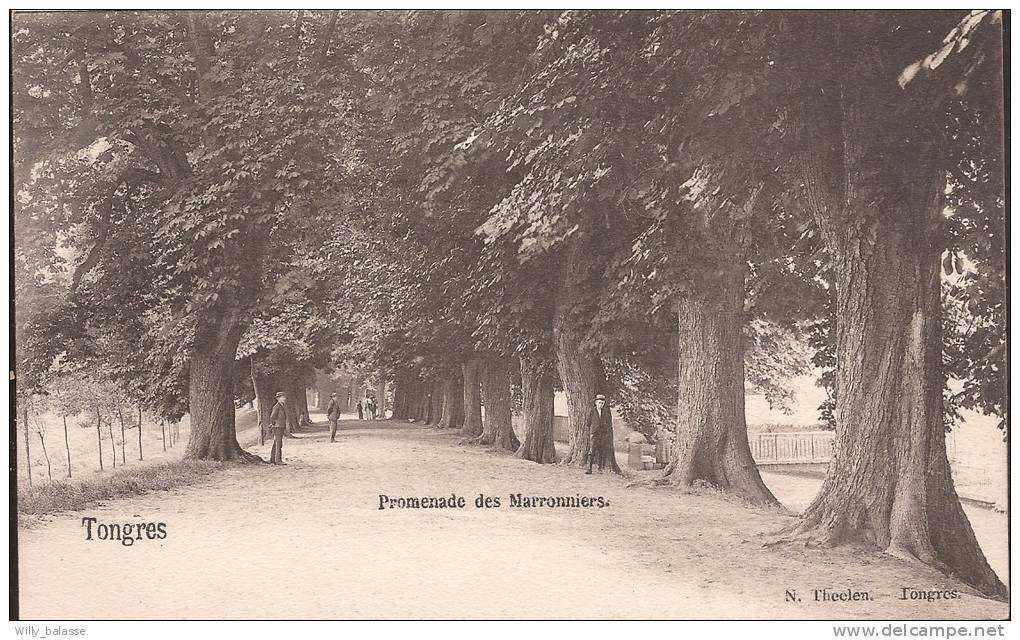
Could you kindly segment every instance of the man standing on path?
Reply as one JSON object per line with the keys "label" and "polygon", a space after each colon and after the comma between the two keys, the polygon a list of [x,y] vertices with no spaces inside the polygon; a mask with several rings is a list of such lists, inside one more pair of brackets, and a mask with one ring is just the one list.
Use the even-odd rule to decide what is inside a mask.
{"label": "man standing on path", "polygon": [[591,474],[593,464],[597,459],[601,471],[606,465],[607,447],[609,455],[614,455],[612,439],[612,418],[610,408],[606,406],[606,397],[602,394],[596,394],[595,399],[595,410],[592,414],[589,423],[589,429],[590,437],[588,449],[586,474]]}
{"label": "man standing on path", "polygon": [[283,465],[282,451],[283,437],[286,430],[288,419],[287,402],[287,398],[284,392],[276,392],[277,403],[273,408],[270,418],[270,424],[272,429],[274,441],[272,446],[270,463]]}
{"label": "man standing on path", "polygon": [[340,411],[339,403],[337,401],[337,395],[335,392],[330,394],[330,401],[327,408],[327,416],[330,426],[330,441],[331,443],[335,442],[335,437],[337,429],[337,424]]}

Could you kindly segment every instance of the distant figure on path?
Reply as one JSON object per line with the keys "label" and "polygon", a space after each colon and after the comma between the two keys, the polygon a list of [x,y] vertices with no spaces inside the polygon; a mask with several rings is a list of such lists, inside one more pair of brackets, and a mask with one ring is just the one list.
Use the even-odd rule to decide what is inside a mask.
{"label": "distant figure on path", "polygon": [[377,406],[376,402],[374,398],[367,398],[369,413],[372,421],[376,420],[377,410]]}
{"label": "distant figure on path", "polygon": [[276,392],[277,404],[273,407],[270,418],[270,424],[272,429],[274,441],[272,446],[270,464],[283,464],[282,451],[283,437],[287,427],[288,417],[287,406],[287,398],[285,392]]}
{"label": "distant figure on path", "polygon": [[337,424],[340,413],[340,407],[337,401],[337,393],[330,393],[330,400],[327,409],[327,416],[330,426],[330,443],[335,442],[335,437],[337,429]]}
{"label": "distant figure on path", "polygon": [[359,400],[356,404],[357,408],[358,417],[359,421],[364,419],[364,411],[363,404],[361,400]]}
{"label": "distant figure on path", "polygon": [[612,420],[611,411],[606,402],[606,398],[603,394],[595,395],[595,410],[592,414],[588,425],[590,434],[588,449],[586,474],[591,474],[593,464],[597,461],[600,471],[606,466],[610,466],[607,459],[607,455],[614,455],[612,437]]}

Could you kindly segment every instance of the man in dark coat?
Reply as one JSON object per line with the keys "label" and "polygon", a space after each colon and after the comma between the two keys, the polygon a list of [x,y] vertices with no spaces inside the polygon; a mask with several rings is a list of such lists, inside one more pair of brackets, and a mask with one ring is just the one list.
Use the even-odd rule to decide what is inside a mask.
{"label": "man in dark coat", "polygon": [[327,416],[330,426],[330,443],[335,442],[335,437],[337,429],[337,424],[340,413],[340,407],[337,401],[337,393],[330,393],[330,400],[327,409]]}
{"label": "man in dark coat", "polygon": [[601,471],[606,465],[612,467],[607,459],[608,455],[614,455],[612,437],[612,420],[611,411],[606,402],[606,397],[602,394],[597,394],[595,398],[595,411],[593,411],[589,420],[588,428],[590,435],[587,458],[587,467],[586,474],[591,474],[593,463],[597,462]]}
{"label": "man in dark coat", "polygon": [[288,400],[284,392],[276,393],[277,404],[273,407],[270,418],[270,423],[274,439],[270,459],[271,464],[283,464],[282,451],[283,437],[286,430],[289,417],[288,418],[287,404]]}

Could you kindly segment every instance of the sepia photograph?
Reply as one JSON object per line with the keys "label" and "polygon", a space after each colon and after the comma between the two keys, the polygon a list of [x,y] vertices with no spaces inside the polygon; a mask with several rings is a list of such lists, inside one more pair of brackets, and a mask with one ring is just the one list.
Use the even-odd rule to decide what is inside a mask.
{"label": "sepia photograph", "polygon": [[1008,10],[296,10],[14,10],[10,10],[10,632],[28,638],[87,634],[89,621],[532,620],[820,621],[833,636],[1002,636],[1010,616],[1008,316]]}

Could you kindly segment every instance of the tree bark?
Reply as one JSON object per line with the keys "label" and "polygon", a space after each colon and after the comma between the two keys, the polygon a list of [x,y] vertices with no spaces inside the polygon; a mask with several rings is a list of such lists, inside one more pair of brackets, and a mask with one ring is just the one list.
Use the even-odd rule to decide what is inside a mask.
{"label": "tree bark", "polygon": [[436,427],[442,429],[459,429],[464,422],[463,385],[462,377],[458,374],[454,374],[444,383],[442,398],[442,417]]}
{"label": "tree bark", "polygon": [[326,373],[319,370],[315,370],[316,405],[318,410],[325,412],[328,406],[330,399],[330,394],[336,392],[336,386]]}
{"label": "tree bark", "polygon": [[444,400],[447,381],[444,379],[433,382],[430,395],[426,423],[432,426],[437,426],[441,421],[443,417]]}
{"label": "tree bark", "polygon": [[393,405],[391,418],[397,420],[405,420],[408,416],[407,404],[409,398],[408,394],[410,390],[409,377],[405,374],[399,373],[395,376],[393,388]]}
{"label": "tree bark", "polygon": [[142,444],[142,410],[140,406],[138,409],[138,440],[139,460],[142,461],[143,459]]}
{"label": "tree bark", "polygon": [[794,533],[826,543],[864,542],[902,559],[920,561],[957,576],[989,596],[1005,598],[1008,591],[987,563],[955,491],[946,451],[942,404],[939,252],[919,241],[918,236],[894,229],[882,229],[874,238],[871,250],[861,251],[861,243],[846,243],[837,260],[837,353],[836,438],[833,457],[824,484]]}
{"label": "tree bark", "polygon": [[484,427],[478,443],[514,452],[518,450],[521,444],[513,430],[511,410],[510,381],[510,373],[506,357],[492,356],[486,359],[482,380],[482,392],[485,408]]}
{"label": "tree bark", "polygon": [[473,357],[462,365],[463,377],[463,397],[462,401],[464,414],[464,419],[461,431],[462,435],[472,438],[480,436],[483,430],[482,423],[480,388],[480,376],[483,364],[482,358]]}
{"label": "tree bark", "polygon": [[299,396],[301,392],[301,386],[298,381],[298,377],[293,367],[287,367],[281,375],[280,382],[282,389],[288,397],[289,401],[286,406],[287,415],[288,415],[286,435],[292,437],[294,434],[294,429],[301,425],[302,419],[302,413]]}
{"label": "tree bark", "polygon": [[541,362],[534,358],[523,357],[521,363],[524,421],[525,435],[515,456],[543,464],[557,462],[553,438],[553,380],[551,365]]}
{"label": "tree bark", "polygon": [[336,25],[339,11],[334,9],[331,13],[330,18],[325,31],[321,38],[320,50],[318,56],[318,63],[321,64],[326,59],[329,49],[331,41]]}
{"label": "tree bark", "polygon": [[421,380],[418,385],[418,405],[415,416],[417,422],[424,423],[428,423],[430,409],[432,400],[432,392],[433,384],[426,380]]}
{"label": "tree bark", "polygon": [[386,403],[386,391],[387,383],[384,372],[380,371],[375,386],[375,395],[377,410],[377,417],[380,419],[385,419]]}
{"label": "tree bark", "polygon": [[287,367],[284,379],[285,389],[291,400],[290,404],[293,408],[296,426],[304,426],[310,424],[309,408],[307,396],[308,365],[298,363]]}
{"label": "tree bark", "polygon": [[[161,422],[162,440],[163,451],[166,452],[167,448],[167,439],[166,426],[165,422]],[[100,459],[101,467],[102,469],[101,457],[100,453]]]}
{"label": "tree bark", "polygon": [[275,404],[276,384],[272,375],[258,371],[255,367],[253,358],[252,381],[257,403],[257,421],[260,433],[260,444],[264,445],[269,427],[272,408]]}
{"label": "tree bark", "polygon": [[188,30],[188,34],[191,40],[192,52],[195,62],[196,77],[195,82],[196,104],[200,100],[208,100],[210,96],[205,75],[211,67],[211,59],[215,54],[214,46],[210,32],[200,12],[196,11],[189,11],[185,14]]}
{"label": "tree bark", "polygon": [[415,421],[419,421],[419,409],[424,397],[424,389],[422,381],[413,374],[409,374],[408,381],[408,388],[406,404],[407,412],[406,419]]}
{"label": "tree bark", "polygon": [[69,480],[72,476],[72,469],[71,456],[69,444],[67,424],[66,415],[63,415],[62,417],[65,440],[65,446],[67,457],[67,463],[68,476]]}
{"label": "tree bark", "polygon": [[[568,401],[568,418],[569,450],[562,463],[580,466],[585,464],[590,438],[589,425],[594,409],[595,394],[605,391],[605,374],[600,358],[589,347],[585,338],[585,328],[590,312],[586,307],[583,292],[590,277],[591,263],[586,259],[581,238],[575,238],[566,246],[561,275],[559,294],[556,299],[553,316],[553,331],[557,369]],[[612,466],[616,467],[614,454]]]}
{"label": "tree bark", "polygon": [[[898,61],[889,61],[868,37],[866,27],[854,31],[855,22],[816,32],[836,45],[833,56],[843,54],[839,47],[851,47],[864,63],[828,65],[829,58],[805,61],[832,89],[805,101],[797,117],[811,138],[832,141],[827,145],[805,144],[801,156],[806,199],[820,229],[835,272],[837,311],[835,441],[832,461],[822,488],[790,534],[824,543],[862,542],[901,559],[924,563],[956,576],[988,596],[1006,599],[1008,590],[987,563],[955,491],[946,452],[942,400],[943,387],[941,321],[940,236],[945,188],[943,133],[927,106],[889,80],[901,67]],[[868,12],[860,20],[880,20]]]}
{"label": "tree bark", "polygon": [[243,328],[234,309],[216,314],[212,322],[201,328],[190,351],[189,408],[191,419],[190,435],[184,457],[188,459],[227,461],[264,462],[260,457],[244,451],[237,442],[236,433],[233,382],[233,369],[238,345]]}
{"label": "tree bark", "polygon": [[776,499],[762,481],[748,445],[744,406],[743,313],[744,293],[744,265],[738,258],[727,265],[719,265],[721,274],[678,301],[679,346],[678,415],[671,460],[664,475],[673,484],[689,488],[700,480],[757,504],[778,504]]}

